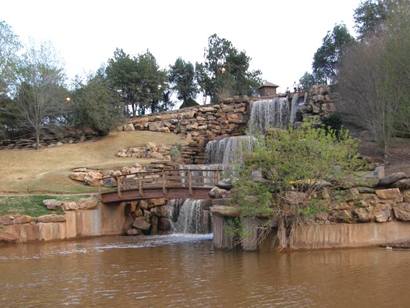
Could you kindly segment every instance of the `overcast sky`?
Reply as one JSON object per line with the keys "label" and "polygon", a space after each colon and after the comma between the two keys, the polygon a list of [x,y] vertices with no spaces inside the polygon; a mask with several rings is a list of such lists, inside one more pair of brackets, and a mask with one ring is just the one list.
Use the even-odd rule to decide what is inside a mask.
{"label": "overcast sky", "polygon": [[208,36],[214,33],[230,40],[238,49],[245,50],[252,59],[252,68],[260,69],[263,73],[263,79],[279,84],[283,90],[290,86],[306,71],[310,69],[313,54],[320,45],[323,37],[336,23],[343,22],[353,31],[353,11],[359,4],[359,0],[237,0],[148,0],[144,1],[110,0],[1,0],[0,18],[8,23],[25,43],[30,39],[37,41],[50,41],[55,47],[63,61],[68,76],[84,75],[95,70],[111,57],[115,48],[119,47],[134,55],[149,49],[162,67],[166,67],[180,57],[193,62],[202,60]]}

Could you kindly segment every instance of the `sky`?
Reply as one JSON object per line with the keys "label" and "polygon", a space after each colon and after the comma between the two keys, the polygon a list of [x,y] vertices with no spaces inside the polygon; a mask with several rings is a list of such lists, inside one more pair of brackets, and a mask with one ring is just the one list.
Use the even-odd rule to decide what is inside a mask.
{"label": "sky", "polygon": [[7,22],[24,43],[48,41],[54,45],[64,65],[68,77],[72,78],[76,75],[84,76],[93,72],[106,62],[113,54],[116,47],[121,48],[131,55],[142,53],[148,49],[153,53],[161,67],[167,67],[179,57],[192,62],[202,61],[208,37],[214,33],[229,40],[240,50],[244,50],[252,59],[251,68],[261,70],[263,79],[278,84],[282,92],[289,87],[311,68],[313,54],[320,45],[324,36],[336,23],[344,22],[353,33],[353,10],[359,5],[360,0],[193,0],[33,0],[1,0],[0,20]]}

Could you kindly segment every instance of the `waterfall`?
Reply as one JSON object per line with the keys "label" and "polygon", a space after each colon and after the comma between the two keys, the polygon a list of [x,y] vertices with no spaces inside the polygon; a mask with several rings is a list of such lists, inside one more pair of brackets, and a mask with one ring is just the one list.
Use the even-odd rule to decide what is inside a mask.
{"label": "waterfall", "polygon": [[306,94],[303,96],[299,96],[299,95],[295,93],[292,98],[291,107],[290,119],[290,123],[293,124],[299,119],[296,118],[297,114],[297,110],[298,111],[300,106],[305,104],[306,102]]}
{"label": "waterfall", "polygon": [[206,163],[211,164],[221,164],[225,166],[237,163],[242,163],[245,154],[251,152],[253,148],[256,141],[254,137],[250,136],[235,136],[233,137],[228,137],[218,140],[214,140],[207,143],[205,151]]}
{"label": "waterfall", "polygon": [[290,119],[290,123],[293,124],[295,122],[296,118],[296,113],[297,113],[299,97],[298,94],[295,93],[292,98],[291,107]]}
{"label": "waterfall", "polygon": [[174,233],[202,234],[210,232],[210,217],[209,210],[205,210],[205,200],[199,200],[187,199],[185,200],[171,200],[169,204],[172,208],[172,216],[171,214],[172,228]]}
{"label": "waterfall", "polygon": [[248,125],[249,133],[254,134],[263,133],[270,128],[286,128],[289,122],[290,118],[289,106],[287,98],[283,98],[275,97],[276,98],[259,100],[252,103],[251,108],[251,112],[250,119]]}

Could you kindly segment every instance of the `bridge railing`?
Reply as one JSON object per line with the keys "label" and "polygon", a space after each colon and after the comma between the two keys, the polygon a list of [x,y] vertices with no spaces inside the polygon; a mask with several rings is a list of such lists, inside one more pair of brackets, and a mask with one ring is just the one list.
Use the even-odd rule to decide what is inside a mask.
{"label": "bridge railing", "polygon": [[167,194],[167,190],[173,188],[186,188],[191,196],[193,191],[193,189],[201,187],[212,187],[216,185],[221,178],[223,170],[222,168],[211,168],[207,169],[195,168],[182,168],[180,169],[147,171],[131,173],[126,175],[108,176],[104,177],[103,180],[112,179],[115,183],[119,198],[124,191],[137,190],[141,196],[144,196],[144,190],[149,189],[162,189],[163,194]]}

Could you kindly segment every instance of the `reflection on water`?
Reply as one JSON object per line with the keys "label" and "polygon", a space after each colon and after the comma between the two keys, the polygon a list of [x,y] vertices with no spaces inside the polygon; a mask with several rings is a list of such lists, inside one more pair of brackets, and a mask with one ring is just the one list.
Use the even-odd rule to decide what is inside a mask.
{"label": "reflection on water", "polygon": [[198,306],[311,307],[410,307],[410,294],[407,290],[410,282],[410,252],[379,249],[363,249],[308,251],[283,254],[267,250],[259,253],[227,252],[213,250],[209,235],[173,235],[141,238],[119,237],[100,238],[74,242],[59,242],[0,247],[0,307],[16,307],[77,305],[86,306],[110,306],[114,304],[120,307],[127,305],[146,307],[153,306],[194,307]]}

